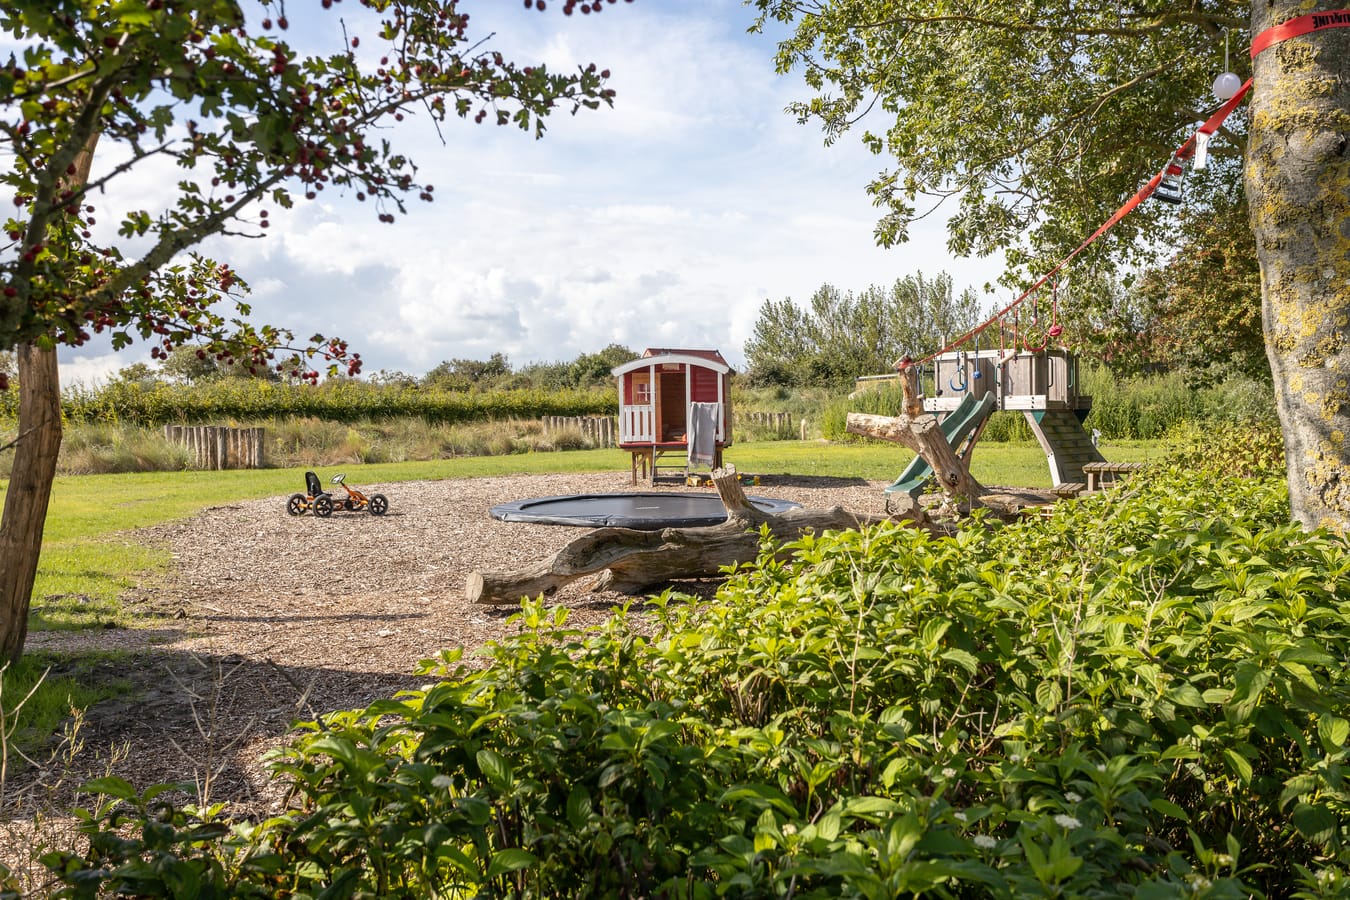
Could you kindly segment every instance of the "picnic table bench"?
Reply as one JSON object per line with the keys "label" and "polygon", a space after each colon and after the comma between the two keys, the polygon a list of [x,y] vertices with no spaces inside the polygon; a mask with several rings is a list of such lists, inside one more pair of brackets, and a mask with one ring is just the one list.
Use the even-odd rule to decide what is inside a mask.
{"label": "picnic table bench", "polygon": [[1089,492],[1099,490],[1108,482],[1116,480],[1117,476],[1135,473],[1145,468],[1146,464],[1142,462],[1090,462],[1082,465],[1082,470],[1086,478],[1086,488]]}

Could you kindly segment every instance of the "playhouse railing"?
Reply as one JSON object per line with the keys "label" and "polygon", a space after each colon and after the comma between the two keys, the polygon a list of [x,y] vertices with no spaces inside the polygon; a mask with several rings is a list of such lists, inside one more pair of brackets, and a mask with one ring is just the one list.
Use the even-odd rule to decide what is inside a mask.
{"label": "playhouse railing", "polygon": [[620,439],[622,443],[650,441],[655,441],[655,410],[653,405],[635,406],[623,406],[620,411]]}

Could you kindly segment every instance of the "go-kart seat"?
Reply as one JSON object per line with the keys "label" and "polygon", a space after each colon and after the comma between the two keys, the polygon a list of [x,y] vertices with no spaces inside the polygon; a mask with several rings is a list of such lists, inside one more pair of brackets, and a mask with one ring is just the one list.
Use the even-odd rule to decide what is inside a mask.
{"label": "go-kart seat", "polygon": [[306,471],[305,476],[306,490],[308,495],[312,498],[316,498],[326,493],[323,489],[322,484],[317,475],[312,471]]}

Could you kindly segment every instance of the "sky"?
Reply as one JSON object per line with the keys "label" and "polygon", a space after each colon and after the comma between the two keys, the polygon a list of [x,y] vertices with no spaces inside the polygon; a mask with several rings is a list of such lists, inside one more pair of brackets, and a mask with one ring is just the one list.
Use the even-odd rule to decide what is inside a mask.
{"label": "sky", "polygon": [[[213,238],[201,251],[236,268],[250,285],[254,319],[292,328],[301,339],[315,332],[344,337],[363,358],[366,376],[382,370],[421,375],[445,360],[505,354],[512,365],[568,360],[608,346],[718,348],[736,369],[745,369],[744,348],[765,299],[805,301],[824,283],[855,292],[921,272],[951,274],[957,291],[994,282],[1002,272],[999,259],[955,259],[947,252],[942,214],[917,223],[909,243],[887,250],[874,245],[877,214],[864,187],[888,162],[865,151],[856,136],[826,147],[818,126],[799,124],[783,109],[808,93],[800,73],[776,75],[773,36],[747,33],[754,14],[737,0],[633,0],[587,16],[527,10],[519,0],[463,0],[474,33],[521,65],[539,61],[563,70],[592,62],[610,70],[615,106],[551,116],[542,140],[520,130],[452,119],[443,126],[444,143],[426,118],[405,120],[390,134],[419,166],[419,180],[435,185],[434,204],[411,199],[408,213],[391,226],[375,221],[376,209],[329,190],[287,212],[273,208],[266,238]],[[149,360],[149,347],[138,345],[116,354],[98,340],[62,354],[62,384],[97,384],[128,364]],[[98,203],[150,205],[172,187],[172,178],[148,170],[132,173]],[[318,3],[290,4],[291,40],[323,47],[325,35],[304,30]],[[102,214],[100,228],[114,228],[114,216]]]}

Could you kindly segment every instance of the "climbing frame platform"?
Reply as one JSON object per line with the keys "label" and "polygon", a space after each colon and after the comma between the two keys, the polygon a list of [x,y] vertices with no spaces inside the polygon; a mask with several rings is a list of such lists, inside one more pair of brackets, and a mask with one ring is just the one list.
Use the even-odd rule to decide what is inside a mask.
{"label": "climbing frame platform", "polygon": [[1070,350],[1016,351],[992,349],[945,353],[934,358],[933,394],[924,401],[925,410],[941,414],[958,409],[967,397],[993,396],[995,409],[1023,412],[1045,454],[1054,486],[1087,482],[1082,465],[1104,461],[1082,424],[1090,408],[1092,399],[1078,392],[1078,362]]}

